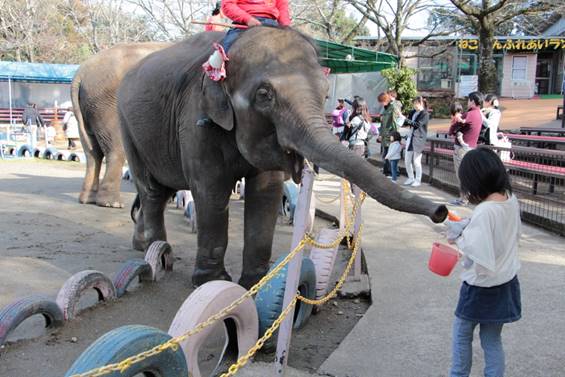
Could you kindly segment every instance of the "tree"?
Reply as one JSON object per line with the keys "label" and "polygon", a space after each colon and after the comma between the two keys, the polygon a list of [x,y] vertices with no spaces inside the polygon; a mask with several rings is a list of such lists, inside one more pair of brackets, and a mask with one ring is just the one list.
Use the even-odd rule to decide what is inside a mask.
{"label": "tree", "polygon": [[290,3],[292,9],[294,26],[314,36],[334,42],[341,43],[350,43],[355,36],[368,33],[366,26],[368,18],[364,16],[357,20],[355,19],[345,11],[346,2],[343,0],[322,0],[300,1],[295,0]]}
{"label": "tree", "polygon": [[[443,14],[450,14],[453,23],[458,23],[473,31],[479,37],[479,70],[478,74],[479,90],[486,93],[491,93],[496,92],[497,86],[497,81],[495,65],[493,54],[494,38],[498,29],[509,23],[527,15],[540,14],[547,12],[551,9],[550,3],[543,1],[515,0],[473,0],[450,0],[456,9],[450,8],[442,10]],[[556,4],[561,0],[555,0]]]}
{"label": "tree", "polygon": [[453,31],[438,31],[439,27],[439,23],[435,23],[429,27],[427,35],[415,41],[407,42],[402,40],[402,35],[407,31],[415,30],[410,26],[410,22],[416,17],[421,16],[434,4],[433,0],[346,0],[350,4],[366,18],[377,26],[379,31],[379,38],[381,33],[386,42],[387,51],[399,57],[401,66],[405,66],[405,49],[409,46],[417,46],[425,42],[431,37],[453,33]]}

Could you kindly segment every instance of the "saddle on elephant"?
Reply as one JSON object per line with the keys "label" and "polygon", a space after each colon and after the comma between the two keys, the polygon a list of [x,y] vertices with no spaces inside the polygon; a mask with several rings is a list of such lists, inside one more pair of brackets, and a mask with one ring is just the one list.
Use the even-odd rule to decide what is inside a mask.
{"label": "saddle on elephant", "polygon": [[228,52],[231,46],[242,32],[247,29],[240,27],[244,25],[251,27],[263,25],[274,27],[290,25],[290,17],[289,13],[288,0],[222,0],[221,11],[226,17],[232,20],[234,25],[241,25],[238,27],[234,27],[230,29],[220,43],[215,43],[214,46],[215,51],[203,65],[204,70],[210,79],[214,81],[222,81],[226,76],[225,63],[229,61]]}

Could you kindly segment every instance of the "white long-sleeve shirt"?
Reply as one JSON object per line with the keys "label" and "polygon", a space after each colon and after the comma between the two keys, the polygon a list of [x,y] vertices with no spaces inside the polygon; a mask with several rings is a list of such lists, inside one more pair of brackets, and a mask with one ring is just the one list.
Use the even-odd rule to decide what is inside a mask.
{"label": "white long-sleeve shirt", "polygon": [[520,262],[518,256],[518,244],[521,232],[520,210],[518,200],[512,195],[505,201],[484,201],[475,208],[469,224],[463,231],[461,236],[457,239],[456,244],[464,254],[466,259],[470,259],[474,263],[468,263],[461,275],[461,279],[471,285],[483,287],[490,287],[503,284],[511,280],[517,273],[520,268]]}
{"label": "white long-sleeve shirt", "polygon": [[489,111],[484,113],[484,120],[487,125],[489,130],[489,134],[490,144],[494,145],[497,140],[498,127],[500,123],[501,117],[501,111],[495,108],[491,108],[487,110]]}

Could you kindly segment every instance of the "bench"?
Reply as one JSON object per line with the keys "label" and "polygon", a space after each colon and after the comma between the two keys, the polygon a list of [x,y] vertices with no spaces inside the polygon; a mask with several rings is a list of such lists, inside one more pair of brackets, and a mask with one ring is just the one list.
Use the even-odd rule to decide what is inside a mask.
{"label": "bench", "polygon": [[[61,109],[48,108],[44,108],[39,110],[39,112],[45,122],[52,123],[55,119],[55,110],[57,110],[56,119],[61,122],[64,118],[65,110]],[[0,108],[0,123],[10,123],[10,109],[6,108]],[[21,119],[24,109],[22,108],[12,108],[12,119],[14,119],[16,123],[21,123]]]}
{"label": "bench", "polygon": [[563,105],[558,105],[556,111],[556,120],[560,120],[563,115],[563,109],[564,111]]}
{"label": "bench", "polygon": [[538,183],[541,177],[547,177],[550,179],[549,188],[549,193],[554,193],[555,184],[557,179],[565,179],[565,167],[537,163],[533,162],[514,160],[510,160],[503,163],[511,170],[523,172],[533,176],[532,190],[532,194],[536,195],[538,191]]}
{"label": "bench", "polygon": [[565,137],[565,129],[559,128],[551,128],[531,127],[522,127],[520,128],[520,132],[521,134],[530,135],[537,134],[538,136],[547,135],[554,135],[561,136]]}
{"label": "bench", "polygon": [[545,136],[533,135],[511,134],[504,134],[509,140],[514,141],[526,143],[526,146],[531,146],[529,145],[534,144],[541,148],[546,148],[555,149],[557,145],[565,145],[565,137],[561,136]]}

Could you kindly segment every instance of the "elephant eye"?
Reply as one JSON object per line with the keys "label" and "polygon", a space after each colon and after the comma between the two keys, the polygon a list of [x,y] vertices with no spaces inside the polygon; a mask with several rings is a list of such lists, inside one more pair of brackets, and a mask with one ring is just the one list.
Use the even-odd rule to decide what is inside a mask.
{"label": "elephant eye", "polygon": [[261,87],[257,90],[256,95],[256,100],[258,104],[263,105],[267,104],[273,101],[274,97],[274,92],[272,88],[268,87]]}

